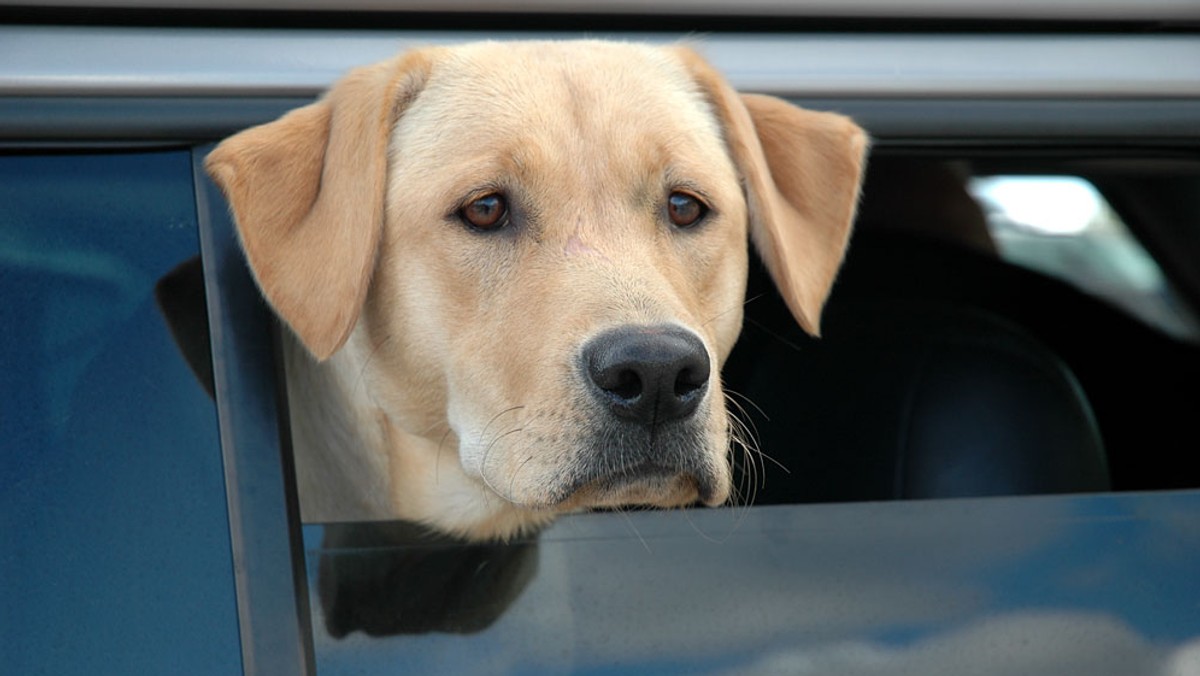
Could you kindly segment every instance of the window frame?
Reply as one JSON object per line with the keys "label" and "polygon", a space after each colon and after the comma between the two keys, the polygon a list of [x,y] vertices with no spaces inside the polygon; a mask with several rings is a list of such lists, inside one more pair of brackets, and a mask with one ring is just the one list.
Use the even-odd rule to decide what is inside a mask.
{"label": "window frame", "polygon": [[193,166],[212,350],[213,373],[224,467],[244,672],[248,674],[311,674],[315,668],[300,517],[286,413],[286,399],[277,348],[277,326],[246,265],[224,197],[202,168],[211,145],[193,148]]}
{"label": "window frame", "polygon": [[[304,532],[309,531],[309,549],[323,526],[301,524],[288,433],[286,398],[278,348],[280,325],[265,304],[244,261],[224,198],[203,171],[202,162],[211,145],[194,148],[198,212],[213,344],[213,358],[223,456],[225,463],[244,667],[247,674],[312,674],[316,669],[314,612],[310,605],[308,561],[318,554],[306,550]],[[1042,501],[1047,507],[1069,501],[1092,510],[1121,509],[1124,500],[1119,492],[1076,497],[1010,496],[1001,500]],[[898,143],[884,141],[885,147],[944,149],[927,141],[908,139]],[[1200,494],[1199,489],[1162,495],[1165,505]],[[1106,147],[1106,143],[1090,143],[1080,147]],[[794,509],[811,509],[820,505],[795,505]],[[865,504],[853,503],[852,510]]]}

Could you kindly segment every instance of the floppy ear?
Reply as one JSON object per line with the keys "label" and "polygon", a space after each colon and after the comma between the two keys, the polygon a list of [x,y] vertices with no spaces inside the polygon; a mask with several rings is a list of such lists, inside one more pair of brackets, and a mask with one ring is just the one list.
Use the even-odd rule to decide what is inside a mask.
{"label": "floppy ear", "polygon": [[369,286],[383,225],[390,131],[404,108],[419,93],[428,73],[430,58],[426,52],[413,52],[375,65],[353,70],[315,103],[290,112],[274,122],[248,129],[223,141],[206,159],[205,167],[229,201],[251,269],[266,298],[315,358],[325,360],[342,346],[355,325]]}
{"label": "floppy ear", "polygon": [[727,144],[743,180],[748,200],[751,237],[780,293],[800,326],[811,335],[819,335],[821,312],[843,258],[855,214],[868,143],[867,134],[846,116],[805,110],[774,97],[736,93],[721,76],[690,49],[680,48],[680,53],[721,121]]}

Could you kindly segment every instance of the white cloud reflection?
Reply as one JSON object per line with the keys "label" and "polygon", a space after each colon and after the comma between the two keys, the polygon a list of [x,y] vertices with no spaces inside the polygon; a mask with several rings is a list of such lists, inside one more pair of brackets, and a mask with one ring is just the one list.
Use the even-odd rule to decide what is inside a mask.
{"label": "white cloud reflection", "polygon": [[[1172,513],[1158,498],[1156,511],[1143,513],[1136,497],[1119,503],[1048,497],[864,504],[753,509],[742,522],[733,511],[588,515],[564,520],[540,540],[535,580],[489,630],[472,636],[430,635],[369,639],[357,633],[341,641],[316,636],[321,673],[588,673],[837,674],[1096,675],[1200,676],[1200,638],[1180,646],[1155,634],[1153,626],[1131,626],[1115,610],[1158,599],[1164,610],[1152,624],[1200,635],[1200,626],[1186,627],[1189,582],[1174,573],[1192,569],[1199,531],[1190,520],[1163,518]],[[1147,556],[1166,577],[1155,584],[1128,588]],[[1073,608],[1072,598],[1106,601],[1109,610]],[[1062,597],[1042,597],[1039,588]]]}
{"label": "white cloud reflection", "polygon": [[774,674],[836,674],[844,676],[921,676],[935,674],[983,676],[1059,676],[1076,674],[1090,676],[1194,676],[1200,673],[1200,641],[1191,643],[1172,652],[1145,639],[1120,620],[1106,614],[1044,611],[1012,613],[990,617],[901,647],[858,641],[812,645],[770,652],[756,662],[736,668],[728,673],[748,676]]}

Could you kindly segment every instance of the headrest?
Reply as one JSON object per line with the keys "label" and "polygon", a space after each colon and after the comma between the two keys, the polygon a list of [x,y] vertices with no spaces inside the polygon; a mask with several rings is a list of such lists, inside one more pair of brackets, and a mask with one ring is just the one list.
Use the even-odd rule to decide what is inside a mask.
{"label": "headrest", "polygon": [[1069,370],[1050,350],[1016,326],[980,310],[942,302],[837,300],[827,311],[823,338],[813,341],[792,325],[773,297],[752,301],[745,331],[724,372],[728,389],[754,402],[744,408],[757,432],[761,450],[790,471],[790,477],[771,460],[757,462],[769,472],[755,503],[868,500],[1049,493],[1107,490],[1109,483],[1102,442],[1088,402]]}

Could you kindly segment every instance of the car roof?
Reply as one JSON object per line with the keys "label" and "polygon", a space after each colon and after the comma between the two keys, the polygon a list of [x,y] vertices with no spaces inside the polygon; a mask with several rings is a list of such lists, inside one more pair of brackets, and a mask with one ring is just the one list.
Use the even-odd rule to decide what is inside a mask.
{"label": "car roof", "polygon": [[107,8],[272,10],[289,11],[385,11],[626,14],[655,15],[726,15],[788,17],[838,17],[916,19],[945,18],[972,19],[1120,21],[1138,20],[1171,21],[1200,19],[1200,5],[1192,0],[977,0],[969,2],[952,0],[746,0],[734,3],[726,0],[660,0],[650,3],[639,0],[611,0],[601,3],[590,0],[118,0],[55,0],[51,2],[30,2],[10,3],[32,6]]}

